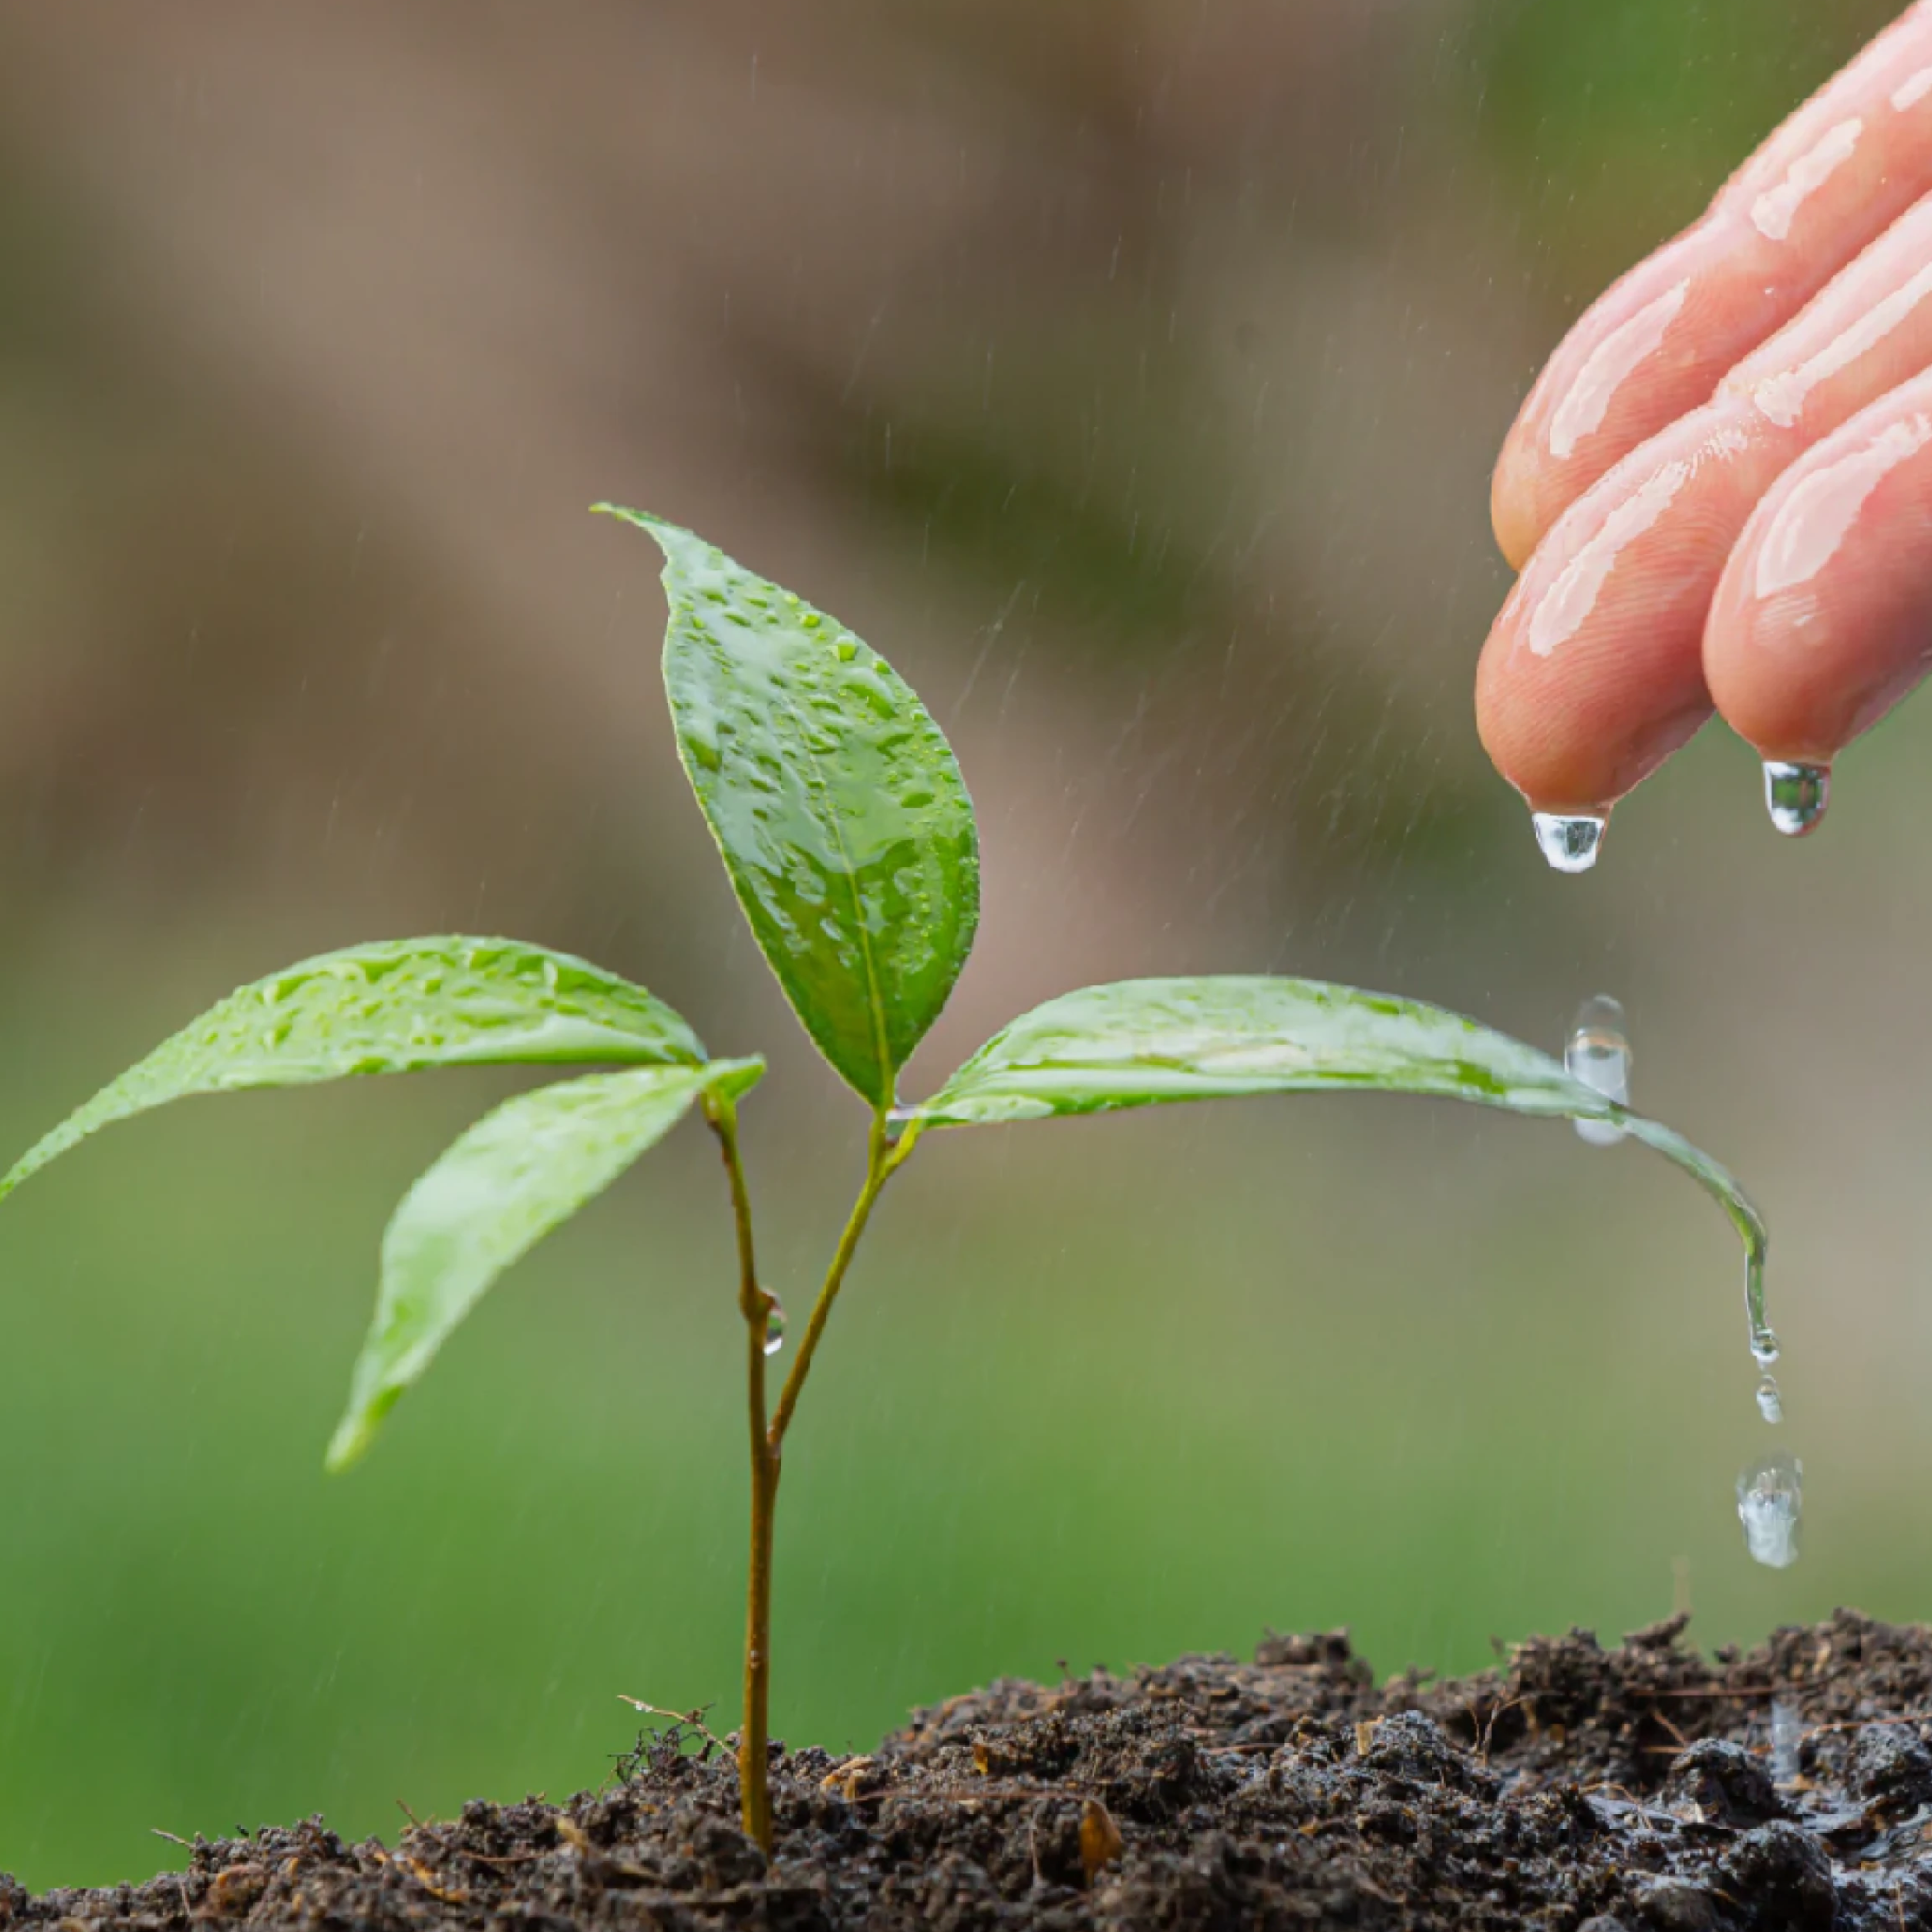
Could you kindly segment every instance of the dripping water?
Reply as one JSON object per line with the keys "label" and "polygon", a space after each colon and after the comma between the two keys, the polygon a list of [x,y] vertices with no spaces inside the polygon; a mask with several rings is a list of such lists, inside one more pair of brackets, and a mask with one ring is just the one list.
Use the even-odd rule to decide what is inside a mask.
{"label": "dripping water", "polygon": [[1802,1512],[1802,1463],[1788,1450],[1776,1450],[1758,1459],[1743,1471],[1737,1482],[1738,1512],[1747,1549],[1756,1562],[1780,1570],[1796,1563]]}
{"label": "dripping water", "polygon": [[1536,843],[1547,861],[1557,872],[1574,875],[1588,871],[1595,865],[1607,823],[1607,814],[1532,812],[1532,822]]}
{"label": "dripping water", "polygon": [[1814,830],[1824,817],[1829,804],[1831,773],[1828,766],[1767,760],[1764,766],[1766,808],[1775,829],[1788,837],[1801,837]]}
{"label": "dripping water", "polygon": [[[1619,1105],[1629,1105],[1631,1052],[1625,1029],[1624,1009],[1616,1000],[1601,994],[1584,1002],[1576,1016],[1567,1038],[1563,1057],[1565,1069],[1573,1078]],[[1577,1119],[1572,1122],[1579,1137],[1592,1145],[1610,1146],[1625,1138],[1623,1128],[1602,1120]]]}

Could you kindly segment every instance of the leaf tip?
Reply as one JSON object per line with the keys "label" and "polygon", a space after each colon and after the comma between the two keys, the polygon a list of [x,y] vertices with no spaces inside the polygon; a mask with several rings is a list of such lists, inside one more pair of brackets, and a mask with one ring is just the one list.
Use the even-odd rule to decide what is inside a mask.
{"label": "leaf tip", "polygon": [[637,509],[603,499],[591,506],[591,513],[611,516],[639,527],[657,539],[661,546],[668,549],[668,540],[681,538],[694,539],[692,532],[651,512]]}
{"label": "leaf tip", "polygon": [[324,1469],[330,1476],[341,1475],[359,1463],[373,1443],[383,1417],[399,1392],[392,1392],[387,1399],[352,1406],[339,1423],[325,1453]]}

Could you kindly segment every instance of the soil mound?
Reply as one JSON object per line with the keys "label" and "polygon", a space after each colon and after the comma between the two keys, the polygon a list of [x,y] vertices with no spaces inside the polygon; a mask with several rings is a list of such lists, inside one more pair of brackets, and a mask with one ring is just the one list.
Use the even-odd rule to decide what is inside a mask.
{"label": "soil mound", "polygon": [[135,1886],[33,1895],[0,1876],[0,1926],[174,1932],[191,1925],[529,1928],[773,1928],[773,1932],[1123,1928],[1548,1927],[1553,1932],[1932,1931],[1932,1632],[1840,1612],[1824,1626],[1782,1629],[1749,1655],[1688,1649],[1681,1619],[1633,1634],[1606,1650],[1587,1631],[1520,1644],[1499,1670],[1446,1684],[1411,1674],[1378,1687],[1343,1634],[1266,1639],[1251,1663],[1217,1656],[1043,1686],[1007,1681],[926,1711],[862,1758],[773,1747],[779,1851],[771,1866],[736,1828],[736,1776],[727,1758],[689,1725],[649,1732],[606,1789],[563,1804],[468,1804],[459,1819],[404,1830],[394,1847],[345,1844],[319,1821],[194,1847],[187,1869]]}

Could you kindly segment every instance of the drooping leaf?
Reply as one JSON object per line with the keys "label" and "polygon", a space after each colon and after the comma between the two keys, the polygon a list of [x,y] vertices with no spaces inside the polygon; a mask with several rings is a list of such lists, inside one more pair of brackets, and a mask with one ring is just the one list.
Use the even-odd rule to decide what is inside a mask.
{"label": "drooping leaf", "polygon": [[978,918],[979,871],[974,811],[950,746],[908,684],[842,624],[746,569],[696,535],[641,513],[599,505],[647,530],[662,548],[670,614],[663,652],[666,683],[683,763],[757,941],[806,1030],[837,1070],[873,1106],[891,1105],[896,1074],[940,1011],[968,954]]}
{"label": "drooping leaf", "polygon": [[746,1059],[694,1066],[649,1066],[564,1081],[520,1095],[492,1112],[460,1137],[413,1184],[393,1216],[383,1239],[378,1309],[353,1376],[349,1404],[327,1450],[327,1467],[345,1469],[366,1450],[388,1408],[421,1377],[440,1346],[497,1278],[543,1236],[596,1195],[677,1122],[702,1092],[734,1098],[759,1079],[763,1062]]}
{"label": "drooping leaf", "polygon": [[544,1063],[698,1064],[703,1047],[678,1015],[644,990],[578,958],[509,940],[442,936],[362,944],[308,960],[237,990],[111,1083],[33,1147],[0,1181],[0,1196],[76,1143],[109,1123],[193,1094],[301,1084],[462,1064]]}
{"label": "drooping leaf", "polygon": [[1766,1235],[1759,1215],[1727,1171],[1671,1130],[1610,1103],[1545,1054],[1459,1015],[1428,1005],[1317,981],[1261,976],[1132,980],[1089,988],[1049,1001],[1008,1026],[959,1068],[932,1098],[910,1112],[909,1126],[939,1126],[1017,1121],[1155,1104],[1299,1091],[1380,1091],[1443,1096],[1529,1114],[1603,1120],[1617,1124],[1686,1170],[1722,1206],[1750,1250],[1761,1258]]}

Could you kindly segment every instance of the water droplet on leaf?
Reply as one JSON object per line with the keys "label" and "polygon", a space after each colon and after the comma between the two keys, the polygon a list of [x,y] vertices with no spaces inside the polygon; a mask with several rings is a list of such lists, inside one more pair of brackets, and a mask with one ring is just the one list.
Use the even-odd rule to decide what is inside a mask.
{"label": "water droplet on leaf", "polygon": [[786,1317],[782,1302],[776,1293],[766,1289],[761,1291],[766,1298],[766,1322],[763,1349],[767,1358],[776,1355],[782,1347],[786,1329]]}
{"label": "water droplet on leaf", "polygon": [[[1619,1105],[1628,1105],[1631,1056],[1622,1006],[1610,997],[1600,995],[1587,1000],[1577,1011],[1564,1047],[1564,1066],[1571,1077]],[[1608,1122],[1579,1118],[1573,1122],[1579,1137],[1593,1145],[1611,1146],[1624,1138],[1624,1130]]]}

